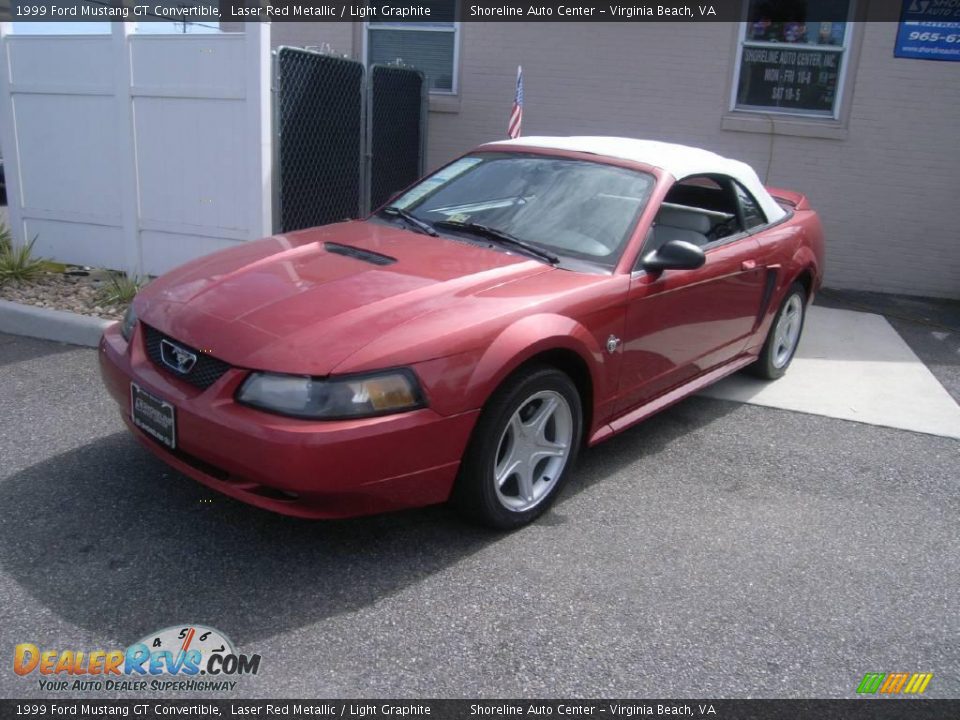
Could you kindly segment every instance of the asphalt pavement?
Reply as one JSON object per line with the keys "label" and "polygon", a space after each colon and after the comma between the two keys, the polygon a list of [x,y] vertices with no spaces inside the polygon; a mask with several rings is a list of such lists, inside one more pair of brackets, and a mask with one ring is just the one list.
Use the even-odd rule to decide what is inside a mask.
{"label": "asphalt pavement", "polygon": [[[960,588],[958,449],[956,440],[727,401],[693,397],[585,454],[562,499],[537,524],[506,536],[471,527],[443,507],[342,522],[309,522],[273,515],[222,497],[167,468],[130,439],[98,378],[96,351],[0,334],[0,697],[43,697],[35,674],[22,678],[12,672],[12,647],[27,641],[49,650],[123,648],[150,632],[178,624],[201,623],[220,629],[244,652],[263,656],[259,674],[238,679],[235,697],[851,697],[865,672],[934,672],[927,697],[960,697],[960,621],[956,611]],[[138,697],[115,691],[60,694],[60,697]]]}

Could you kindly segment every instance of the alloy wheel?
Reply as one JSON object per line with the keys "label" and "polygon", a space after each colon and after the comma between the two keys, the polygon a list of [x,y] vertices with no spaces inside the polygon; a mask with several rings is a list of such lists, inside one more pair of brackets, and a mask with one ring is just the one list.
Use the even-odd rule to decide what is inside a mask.
{"label": "alloy wheel", "polygon": [[798,343],[802,327],[803,311],[803,303],[801,297],[795,293],[789,297],[780,316],[774,332],[773,351],[773,365],[777,368],[783,368],[792,357]]}
{"label": "alloy wheel", "polygon": [[570,455],[573,441],[574,425],[570,406],[564,395],[552,390],[543,390],[528,397],[513,414],[503,431],[498,442],[493,477],[498,500],[507,509],[516,512],[525,512],[535,507],[549,495],[560,477]]}

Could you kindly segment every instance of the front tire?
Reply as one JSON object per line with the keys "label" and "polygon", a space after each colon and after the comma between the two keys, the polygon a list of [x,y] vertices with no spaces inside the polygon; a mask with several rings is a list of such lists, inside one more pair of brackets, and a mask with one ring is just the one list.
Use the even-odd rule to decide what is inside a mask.
{"label": "front tire", "polygon": [[582,407],[577,389],[567,375],[552,367],[538,365],[523,369],[507,380],[493,395],[485,406],[463,458],[451,500],[458,509],[470,518],[495,529],[508,530],[527,524],[544,512],[556,498],[570,468],[576,459],[582,436]]}
{"label": "front tire", "polygon": [[793,359],[802,333],[806,312],[806,290],[799,282],[795,282],[790,287],[772,323],[765,343],[758,358],[748,369],[751,374],[762,379],[774,380],[783,376]]}

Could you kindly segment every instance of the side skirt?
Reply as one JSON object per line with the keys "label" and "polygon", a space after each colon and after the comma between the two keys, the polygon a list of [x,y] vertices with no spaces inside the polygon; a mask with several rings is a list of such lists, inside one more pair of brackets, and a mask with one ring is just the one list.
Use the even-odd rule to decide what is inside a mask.
{"label": "side skirt", "polygon": [[598,429],[588,440],[589,447],[597,444],[693,394],[752,363],[756,358],[751,355],[741,355],[733,360],[691,380],[691,381],[671,390],[643,405],[631,410]]}

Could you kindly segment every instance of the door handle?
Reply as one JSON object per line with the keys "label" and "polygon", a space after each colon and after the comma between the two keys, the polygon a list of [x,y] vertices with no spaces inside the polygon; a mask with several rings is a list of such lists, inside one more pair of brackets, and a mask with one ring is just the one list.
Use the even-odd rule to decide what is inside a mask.
{"label": "door handle", "polygon": [[741,269],[745,271],[752,270],[756,268],[756,261],[751,259],[752,260],[744,260],[741,264]]}

